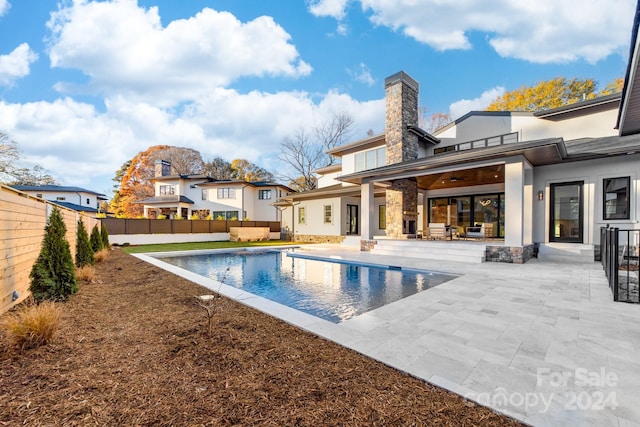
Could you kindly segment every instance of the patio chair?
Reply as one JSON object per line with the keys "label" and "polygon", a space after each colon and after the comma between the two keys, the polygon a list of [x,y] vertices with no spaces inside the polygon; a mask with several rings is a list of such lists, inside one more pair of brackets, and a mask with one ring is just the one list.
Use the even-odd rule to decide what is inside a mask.
{"label": "patio chair", "polygon": [[438,239],[439,240],[443,240],[451,236],[451,231],[446,227],[444,223],[429,223],[428,228],[428,238],[434,240]]}
{"label": "patio chair", "polygon": [[488,238],[493,238],[494,234],[494,228],[492,223],[476,223],[474,226],[466,227],[465,234],[465,239],[468,238],[482,239],[485,240]]}

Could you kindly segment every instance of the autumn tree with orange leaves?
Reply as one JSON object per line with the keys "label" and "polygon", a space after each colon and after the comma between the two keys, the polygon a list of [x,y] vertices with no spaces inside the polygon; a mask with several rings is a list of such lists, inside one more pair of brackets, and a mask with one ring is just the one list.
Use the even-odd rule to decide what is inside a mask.
{"label": "autumn tree with orange leaves", "polygon": [[157,145],[139,153],[132,159],[124,164],[122,168],[117,172],[114,181],[119,182],[119,186],[111,202],[110,210],[118,217],[136,218],[143,215],[143,205],[137,203],[144,199],[154,196],[154,187],[151,181],[155,173],[155,160],[166,160],[171,162],[172,174],[197,174],[203,171],[204,163],[199,152],[189,148],[161,145]]}
{"label": "autumn tree with orange leaves", "polygon": [[586,79],[557,77],[546,81],[542,81],[532,86],[519,88],[505,93],[492,102],[485,110],[490,111],[528,111],[532,112],[555,108],[575,103],[580,101],[593,99],[597,97],[607,95],[621,91],[622,87],[622,79],[616,79],[607,85],[603,90],[597,91],[597,82],[593,79]]}

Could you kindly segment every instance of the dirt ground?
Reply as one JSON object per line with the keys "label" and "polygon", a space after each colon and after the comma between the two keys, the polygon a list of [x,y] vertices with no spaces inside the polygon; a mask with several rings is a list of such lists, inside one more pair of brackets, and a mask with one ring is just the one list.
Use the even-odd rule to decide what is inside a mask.
{"label": "dirt ground", "polygon": [[213,319],[213,333],[208,337],[205,310],[198,306],[194,297],[210,291],[115,249],[104,262],[96,265],[97,278],[94,283],[81,284],[80,292],[64,304],[63,323],[53,342],[40,348],[20,351],[9,346],[4,332],[0,337],[0,425],[61,426],[89,425],[204,426],[258,425],[263,426],[306,426],[369,425],[515,426],[519,423],[338,345],[300,330],[281,321],[232,301],[221,299],[220,309]]}

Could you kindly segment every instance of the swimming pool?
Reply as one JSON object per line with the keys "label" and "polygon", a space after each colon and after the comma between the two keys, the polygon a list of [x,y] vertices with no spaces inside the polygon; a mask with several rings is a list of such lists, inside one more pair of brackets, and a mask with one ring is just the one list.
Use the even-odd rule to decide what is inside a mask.
{"label": "swimming pool", "polygon": [[459,276],[427,271],[401,269],[397,267],[364,265],[341,261],[331,261],[314,259],[288,251],[278,250],[254,250],[219,253],[172,256],[162,256],[161,261],[203,276],[335,323],[342,321],[441,284]]}

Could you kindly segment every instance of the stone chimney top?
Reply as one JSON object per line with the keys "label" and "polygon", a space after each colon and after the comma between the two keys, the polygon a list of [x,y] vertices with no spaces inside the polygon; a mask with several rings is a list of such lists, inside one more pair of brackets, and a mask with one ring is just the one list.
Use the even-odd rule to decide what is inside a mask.
{"label": "stone chimney top", "polygon": [[155,163],[155,177],[159,177],[172,175],[171,174],[171,164],[169,161],[163,160],[156,160]]}
{"label": "stone chimney top", "polygon": [[385,88],[399,82],[403,82],[409,86],[418,93],[419,91],[419,83],[403,71],[401,71],[386,78],[385,79]]}

